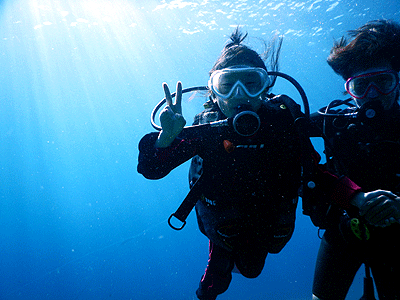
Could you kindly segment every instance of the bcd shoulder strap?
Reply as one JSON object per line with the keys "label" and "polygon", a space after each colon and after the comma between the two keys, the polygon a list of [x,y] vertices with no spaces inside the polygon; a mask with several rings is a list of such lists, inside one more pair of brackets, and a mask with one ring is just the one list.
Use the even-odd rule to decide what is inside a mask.
{"label": "bcd shoulder strap", "polygon": [[[202,160],[199,156],[195,156],[192,160],[189,172],[189,178],[190,190],[187,195],[178,208],[168,219],[168,223],[171,228],[177,230],[182,230],[186,224],[186,220],[191,211],[201,197],[203,189],[202,187],[205,180],[203,175],[202,177]],[[216,121],[221,117],[221,113],[217,105],[216,105],[211,99],[204,104],[204,110],[200,113],[196,115],[194,120],[193,125],[206,124],[211,122]],[[182,222],[181,226],[179,227],[172,225],[172,218],[175,218]]]}
{"label": "bcd shoulder strap", "polygon": [[291,112],[294,122],[295,127],[298,133],[300,140],[301,159],[302,165],[302,170],[303,183],[301,193],[303,214],[308,215],[312,215],[314,209],[312,203],[310,203],[310,194],[316,186],[313,180],[314,166],[314,161],[315,151],[313,146],[310,140],[309,132],[310,126],[310,121],[307,117],[301,110],[299,105],[295,101],[290,98],[282,95],[279,99],[289,110]]}

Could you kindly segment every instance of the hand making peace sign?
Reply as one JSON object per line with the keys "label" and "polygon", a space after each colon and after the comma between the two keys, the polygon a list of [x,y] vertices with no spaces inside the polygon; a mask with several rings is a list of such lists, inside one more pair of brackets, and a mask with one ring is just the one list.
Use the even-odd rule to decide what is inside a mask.
{"label": "hand making peace sign", "polygon": [[161,111],[160,116],[160,121],[162,129],[160,133],[156,142],[156,147],[168,147],[179,133],[181,132],[186,123],[186,121],[182,114],[182,108],[181,104],[182,98],[182,83],[178,81],[177,85],[176,100],[174,105],[171,94],[167,84],[163,82],[163,87],[165,95],[166,101],[166,107]]}

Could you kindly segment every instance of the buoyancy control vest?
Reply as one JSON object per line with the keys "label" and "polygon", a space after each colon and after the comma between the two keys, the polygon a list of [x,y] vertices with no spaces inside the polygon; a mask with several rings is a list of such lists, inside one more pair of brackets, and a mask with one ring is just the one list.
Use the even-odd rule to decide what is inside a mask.
{"label": "buoyancy control vest", "polygon": [[[327,138],[328,142],[326,146],[327,160],[327,165],[335,172],[349,177],[366,191],[378,189],[386,189],[396,193],[400,193],[400,108],[397,104],[389,111],[378,110],[368,118],[364,112],[369,109],[366,107],[345,109],[337,112],[337,116],[325,117],[324,124],[324,132]],[[354,117],[344,117],[350,114],[354,114]]]}
{"label": "buoyancy control vest", "polygon": [[[299,83],[295,79],[288,75],[280,72],[270,72],[269,75],[276,76],[283,78],[291,83],[298,91],[303,102],[304,113],[301,112],[300,107],[291,99],[287,97],[286,101],[293,118],[295,126],[299,134],[300,147],[304,155],[301,155],[303,170],[303,180],[304,186],[302,194],[303,200],[303,211],[306,215],[309,210],[309,205],[305,205],[305,197],[315,186],[311,180],[313,158],[311,152],[315,152],[308,137],[307,130],[309,118],[309,107],[308,100],[304,91]],[[206,181],[202,175],[202,160],[197,157],[192,160],[192,164],[189,173],[189,181],[191,189],[186,197],[177,210],[169,216],[168,223],[172,229],[179,230],[183,229],[186,223],[186,219],[192,209],[202,194],[202,188]],[[216,122],[211,121],[214,119],[219,119],[221,113],[218,108],[209,101],[205,111],[198,115],[198,123],[203,122],[221,123],[211,125],[211,127],[220,126],[231,126],[229,119]],[[157,112],[164,103],[166,103],[166,97],[156,105],[151,114],[151,122],[153,127],[157,130],[161,130],[161,127],[155,123],[155,117]],[[207,90],[207,87],[193,87],[181,91],[184,93],[199,90]],[[178,219],[182,223],[179,227],[172,224],[174,218]],[[173,93],[170,97],[174,97],[177,93]],[[246,121],[246,117],[240,119]],[[227,145],[229,149],[229,142]]]}
{"label": "buoyancy control vest", "polygon": [[[300,170],[294,165],[290,166],[291,170],[296,169],[291,175],[293,179],[291,186],[295,185],[296,177],[300,180],[307,184],[302,188],[303,207],[303,211],[307,216],[313,213],[311,207],[307,201],[308,195],[315,186],[312,181],[314,162],[314,150],[308,136],[308,120],[300,110],[300,106],[291,99],[287,97],[279,97],[276,99],[268,100],[263,104],[267,107],[268,115],[271,124],[277,124],[282,125],[278,135],[284,138],[276,142],[275,148],[279,148],[279,153],[276,154],[275,167],[272,163],[265,168],[285,170],[281,162],[280,158],[286,157],[289,158],[296,152],[302,158],[296,157],[297,162],[301,161],[303,171],[300,179]],[[215,121],[223,118],[223,114],[215,103],[210,101],[205,104],[206,107],[204,111],[196,115],[194,123],[196,125]],[[203,171],[203,159],[196,155],[192,160],[189,172],[189,181],[191,188],[196,182]],[[206,198],[203,194],[200,198],[211,204],[215,204],[215,200]],[[284,193],[276,186],[277,194]],[[292,127],[286,131],[285,126]],[[293,147],[297,147],[297,151],[293,151]],[[202,181],[208,181],[204,177]],[[288,120],[284,123],[282,120]],[[297,189],[295,192],[297,197]]]}

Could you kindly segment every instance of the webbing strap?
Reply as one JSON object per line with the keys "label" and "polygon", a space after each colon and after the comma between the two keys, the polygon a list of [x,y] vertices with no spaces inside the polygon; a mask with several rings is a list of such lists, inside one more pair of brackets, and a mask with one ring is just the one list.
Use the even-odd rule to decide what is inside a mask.
{"label": "webbing strap", "polygon": [[303,192],[302,196],[303,214],[310,215],[310,209],[308,201],[309,193],[315,188],[315,184],[313,180],[313,176],[314,164],[312,155],[314,151],[308,134],[309,130],[309,118],[303,113],[301,111],[298,106],[291,98],[281,97],[281,101],[288,107],[291,113],[294,120],[295,129],[296,128],[300,138],[301,158],[303,169]]}
{"label": "webbing strap", "polygon": [[[201,188],[202,184],[202,177],[201,175],[192,187],[187,195],[178,208],[175,212],[171,214],[168,220],[168,223],[171,228],[175,230],[181,230],[185,227],[187,218],[199,199],[201,198],[202,192]],[[177,219],[182,222],[182,225],[179,227],[172,225],[171,221],[173,217]]]}

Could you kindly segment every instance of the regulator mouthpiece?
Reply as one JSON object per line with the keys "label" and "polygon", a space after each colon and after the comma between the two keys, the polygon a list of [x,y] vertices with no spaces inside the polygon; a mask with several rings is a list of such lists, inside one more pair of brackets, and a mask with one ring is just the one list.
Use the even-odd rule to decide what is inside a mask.
{"label": "regulator mouthpiece", "polygon": [[238,113],[233,119],[233,127],[236,132],[240,135],[245,137],[254,135],[258,130],[260,127],[260,118],[255,112],[246,110]]}
{"label": "regulator mouthpiece", "polygon": [[371,101],[361,106],[361,107],[357,115],[357,116],[360,120],[365,122],[366,121],[371,120],[377,117],[382,116],[384,110],[383,107],[382,103],[379,101]]}

